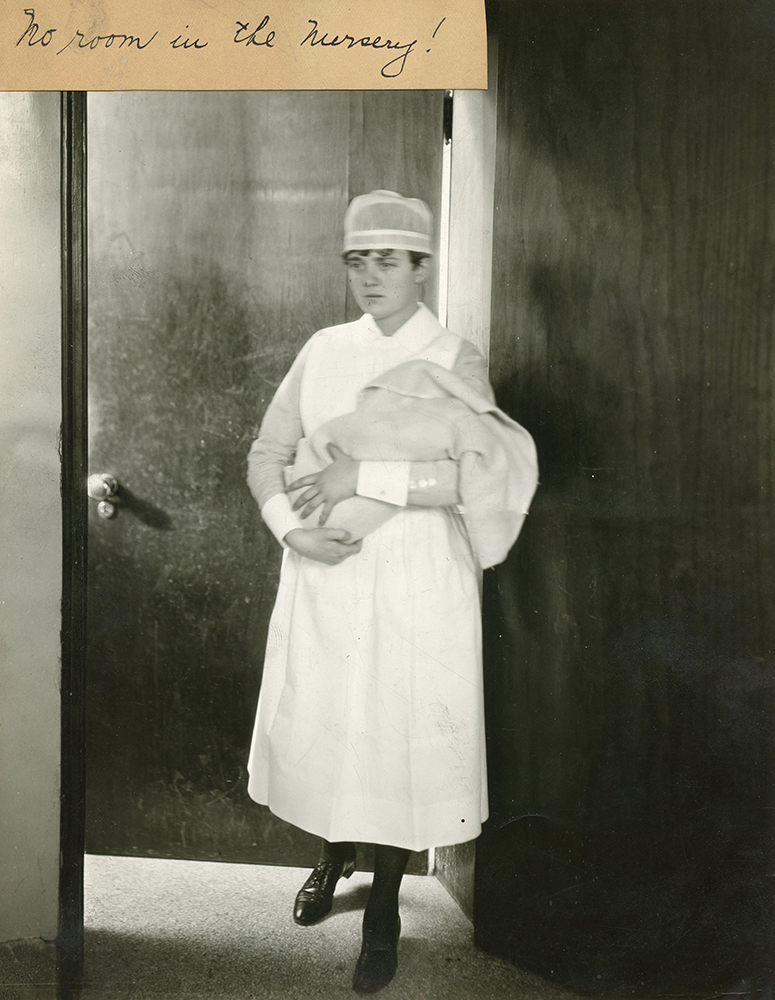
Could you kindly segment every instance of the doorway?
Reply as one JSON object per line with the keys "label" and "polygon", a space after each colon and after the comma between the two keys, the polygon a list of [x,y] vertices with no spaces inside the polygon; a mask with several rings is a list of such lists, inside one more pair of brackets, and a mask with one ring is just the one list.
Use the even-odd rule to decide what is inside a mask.
{"label": "doorway", "polygon": [[[336,246],[344,207],[353,194],[386,185],[423,196],[440,220],[449,219],[447,255],[439,260],[441,280],[425,288],[432,309],[446,285],[446,322],[488,352],[494,166],[496,61],[490,52],[491,90],[454,95],[463,128],[450,136],[452,95],[429,92],[278,94],[89,94],[89,248],[86,255],[86,94],[63,94],[64,469],[67,552],[63,636],[63,864],[60,891],[60,954],[66,981],[77,982],[83,925],[83,851],[308,865],[316,859],[317,843],[298,831],[285,830],[277,840],[278,821],[247,799],[243,770],[259,681],[261,648],[274,590],[277,559],[243,483],[244,451],[278,380],[311,329],[352,318]],[[473,849],[436,851],[436,874],[470,918],[473,899]],[[116,517],[104,519],[82,490],[88,471],[116,475],[121,496]],[[86,266],[90,272],[90,462],[86,453]],[[89,648],[89,759],[83,761],[84,653]],[[85,590],[86,521],[92,566],[88,640],[80,596]],[[156,737],[159,725],[171,738],[165,759]],[[425,873],[428,861],[420,855],[408,870]],[[84,790],[88,783],[89,827],[84,831]],[[202,361],[210,349],[221,370]],[[222,674],[207,669],[212,654]],[[95,676],[105,691],[92,695]],[[99,148],[105,161],[95,177]],[[131,760],[145,768],[132,775]]]}

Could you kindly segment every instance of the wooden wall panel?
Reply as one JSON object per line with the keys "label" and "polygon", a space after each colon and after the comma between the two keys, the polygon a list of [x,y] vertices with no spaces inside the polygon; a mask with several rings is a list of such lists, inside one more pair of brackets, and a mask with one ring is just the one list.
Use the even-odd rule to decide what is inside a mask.
{"label": "wooden wall panel", "polygon": [[546,3],[501,4],[492,374],[500,404],[535,433],[542,480],[525,532],[509,562],[486,577],[486,660],[493,819],[479,846],[476,919],[479,943],[582,991],[720,988],[768,974],[773,817],[772,716],[774,609],[772,293],[775,265],[772,197],[775,87],[770,65],[775,23],[757,3],[567,2]]}

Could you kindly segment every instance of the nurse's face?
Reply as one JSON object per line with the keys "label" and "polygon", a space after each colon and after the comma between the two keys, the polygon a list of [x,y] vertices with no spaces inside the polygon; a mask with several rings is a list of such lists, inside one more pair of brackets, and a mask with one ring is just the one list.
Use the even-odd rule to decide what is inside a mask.
{"label": "nurse's face", "polygon": [[419,289],[425,278],[426,268],[424,260],[414,265],[407,250],[373,250],[366,253],[353,251],[345,256],[349,286],[359,308],[371,314],[384,335],[389,336],[396,332],[417,309]]}

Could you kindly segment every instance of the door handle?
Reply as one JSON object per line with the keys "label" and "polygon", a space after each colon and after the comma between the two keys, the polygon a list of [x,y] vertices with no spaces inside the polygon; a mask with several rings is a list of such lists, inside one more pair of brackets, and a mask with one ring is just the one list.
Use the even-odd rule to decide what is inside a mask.
{"label": "door handle", "polygon": [[98,502],[97,512],[102,519],[110,519],[117,513],[115,504],[111,502],[117,495],[119,488],[118,480],[112,474],[106,473],[89,475],[87,482],[87,493],[89,498]]}

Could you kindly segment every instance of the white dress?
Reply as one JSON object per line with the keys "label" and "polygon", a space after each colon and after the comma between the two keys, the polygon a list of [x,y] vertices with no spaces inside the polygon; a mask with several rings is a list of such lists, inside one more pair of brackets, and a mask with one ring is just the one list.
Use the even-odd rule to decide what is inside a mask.
{"label": "white dress", "polygon": [[[407,506],[363,540],[361,552],[332,567],[285,549],[277,598],[270,623],[261,690],[249,761],[249,795],[286,821],[332,842],[345,840],[385,844],[417,850],[475,839],[488,815],[482,677],[479,573],[460,517],[452,507]],[[267,412],[259,438],[251,451],[251,487],[261,503],[280,487],[267,488],[266,480],[277,483],[299,437],[311,435],[323,422],[354,410],[358,394],[374,377],[418,355],[444,329],[423,306],[391,338],[383,335],[370,316],[316,333],[301,352]],[[460,361],[450,357],[449,367],[465,364],[473,377],[486,379],[483,360],[467,342],[461,341]]]}

